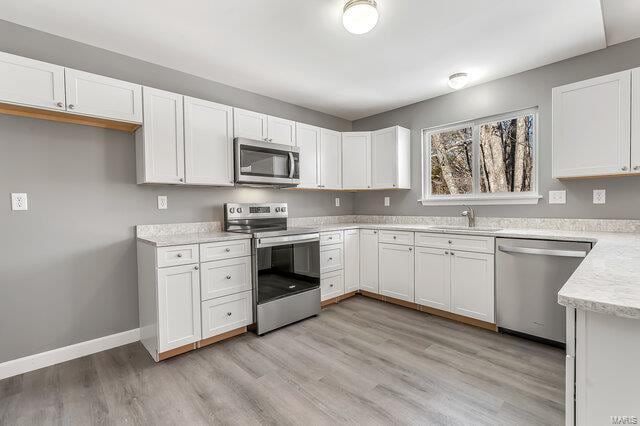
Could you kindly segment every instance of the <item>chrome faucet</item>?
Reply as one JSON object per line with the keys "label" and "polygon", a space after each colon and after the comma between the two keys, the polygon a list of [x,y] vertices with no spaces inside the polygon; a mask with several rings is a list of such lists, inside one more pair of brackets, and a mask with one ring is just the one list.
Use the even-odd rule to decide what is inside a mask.
{"label": "chrome faucet", "polygon": [[468,225],[471,229],[472,228],[476,226],[475,217],[475,211],[472,207],[468,206],[463,206],[467,209],[460,214],[463,216],[467,217],[468,221]]}

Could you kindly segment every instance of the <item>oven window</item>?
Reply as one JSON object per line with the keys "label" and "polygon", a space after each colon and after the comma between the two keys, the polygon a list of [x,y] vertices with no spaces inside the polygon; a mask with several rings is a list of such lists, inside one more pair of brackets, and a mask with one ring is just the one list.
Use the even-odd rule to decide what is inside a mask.
{"label": "oven window", "polygon": [[257,282],[258,304],[277,299],[318,287],[320,282],[319,247],[319,242],[315,242],[285,245],[257,249],[257,260],[258,278]]}
{"label": "oven window", "polygon": [[279,151],[247,146],[242,146],[240,153],[240,170],[241,174],[255,176],[270,177],[289,178],[290,167],[289,156],[287,152]]}

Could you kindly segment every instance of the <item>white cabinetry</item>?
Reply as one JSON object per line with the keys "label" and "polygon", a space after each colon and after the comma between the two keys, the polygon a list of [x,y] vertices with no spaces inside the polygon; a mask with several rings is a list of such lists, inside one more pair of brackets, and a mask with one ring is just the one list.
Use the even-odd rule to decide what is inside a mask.
{"label": "white cabinetry", "polygon": [[270,116],[267,117],[267,137],[270,142],[289,145],[296,145],[296,123],[293,121],[281,118]]}
{"label": "white cabinetry", "polygon": [[228,296],[213,299],[202,302],[202,339],[207,339],[245,326],[252,323],[253,314],[252,311],[252,294],[250,290],[242,293],[232,294]]}
{"label": "white cabinetry", "polygon": [[21,105],[45,109],[65,111],[66,107],[65,96],[64,67],[30,59],[6,53],[0,51],[0,102],[4,103]]}
{"label": "white cabinetry", "polygon": [[140,85],[107,77],[72,69],[65,68],[65,80],[67,111],[78,114],[136,123],[142,123],[142,86]]}
{"label": "white cabinetry", "polygon": [[632,108],[631,135],[631,173],[640,173],[640,68],[632,70],[632,103],[631,110]]}
{"label": "white cabinetry", "polygon": [[478,253],[459,251],[450,251],[451,267],[451,311],[456,314],[477,319],[494,324],[494,256],[484,253]]}
{"label": "white cabinetry", "polygon": [[233,107],[189,97],[184,97],[184,129],[185,181],[189,184],[228,186],[233,186]]}
{"label": "white cabinetry", "polygon": [[377,293],[379,292],[379,281],[378,264],[379,260],[378,253],[378,231],[369,229],[360,229],[360,289],[368,292]]}
{"label": "white cabinetry", "polygon": [[444,249],[421,247],[416,247],[415,258],[415,301],[417,304],[427,306],[445,311],[450,311],[451,304],[450,261],[449,251]]}
{"label": "white cabinetry", "polygon": [[320,150],[321,142],[321,128],[301,123],[296,123],[296,144],[300,150],[300,188],[318,188],[320,185],[320,172],[321,168],[320,161],[321,154]]}
{"label": "white cabinetry", "polygon": [[267,115],[251,111],[238,108],[233,108],[234,137],[240,137],[257,140],[265,140],[267,137]]}
{"label": "white cabinetry", "polygon": [[340,132],[325,129],[321,129],[320,171],[320,184],[322,189],[342,189],[342,140]]}
{"label": "white cabinetry", "polygon": [[321,300],[323,301],[334,298],[340,296],[344,294],[344,277],[343,270],[331,271],[333,272],[323,273],[322,275],[320,287],[321,293]]}
{"label": "white cabinetry", "polygon": [[184,182],[184,142],[183,119],[183,99],[182,95],[151,88],[143,87],[144,120],[144,126],[136,131],[136,147],[138,183],[168,183],[179,184]]}
{"label": "white cabinetry", "polygon": [[379,130],[371,133],[371,184],[374,189],[387,189],[391,188],[410,189],[410,130],[398,126],[394,126],[389,128]]}
{"label": "white cabinetry", "polygon": [[364,189],[371,188],[371,132],[342,132],[342,163],[343,189]]}
{"label": "white cabinetry", "polygon": [[360,265],[359,242],[359,229],[344,230],[344,281],[345,293],[353,292],[359,290],[359,286],[360,276],[359,271]]}
{"label": "white cabinetry", "polygon": [[552,92],[553,112],[553,178],[560,178],[588,176],[622,175],[630,173],[631,107],[631,82],[632,74],[629,70],[554,88]]}
{"label": "white cabinetry", "polygon": [[413,246],[395,244],[379,243],[379,293],[386,296],[412,302],[414,301],[414,257]]}

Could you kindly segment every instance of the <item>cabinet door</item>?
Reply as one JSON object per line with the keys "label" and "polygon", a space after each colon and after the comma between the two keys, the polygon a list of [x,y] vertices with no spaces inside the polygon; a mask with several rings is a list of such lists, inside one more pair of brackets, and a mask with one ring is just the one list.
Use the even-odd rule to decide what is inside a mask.
{"label": "cabinet door", "polygon": [[325,129],[321,129],[321,138],[320,173],[321,187],[327,189],[342,189],[342,142],[340,132]]}
{"label": "cabinet door", "polygon": [[183,120],[183,102],[182,95],[150,88],[143,87],[143,110],[144,124],[136,133],[136,152],[138,163],[138,183],[159,183],[178,184],[184,182],[184,143]]}
{"label": "cabinet door", "polygon": [[276,117],[268,116],[267,119],[267,137],[270,142],[289,145],[296,145],[296,123],[293,121]]}
{"label": "cabinet door", "polygon": [[632,69],[632,107],[631,142],[631,171],[635,173],[640,173],[640,68]]}
{"label": "cabinet door", "polygon": [[47,109],[66,111],[64,84],[64,67],[59,66],[6,53],[0,51],[0,102],[13,104],[17,104]]}
{"label": "cabinet door", "polygon": [[397,127],[393,127],[372,132],[371,143],[372,184],[373,188],[396,188],[398,183],[397,178]]}
{"label": "cabinet door", "polygon": [[364,229],[360,231],[360,289],[374,293],[379,293],[378,257],[378,231],[374,230],[368,230]]}
{"label": "cabinet door", "polygon": [[343,185],[343,189],[364,189],[371,188],[371,132],[342,132],[342,163]]}
{"label": "cabinet door", "polygon": [[414,302],[414,254],[412,246],[381,243],[378,250],[379,254],[379,290],[380,294],[402,300]]}
{"label": "cabinet door", "polygon": [[416,247],[415,258],[415,303],[446,311],[450,311],[451,306],[450,267],[450,257],[449,252],[442,249],[434,249],[430,248]]}
{"label": "cabinet door", "polygon": [[629,174],[630,161],[631,70],[613,74],[554,88],[552,93],[553,99],[553,178],[588,176]]}
{"label": "cabinet door", "polygon": [[233,118],[232,107],[189,97],[184,97],[185,179],[188,184],[195,184],[225,186],[233,186]]}
{"label": "cabinet door", "polygon": [[488,254],[456,251],[451,253],[451,300],[452,312],[461,315],[478,319],[490,323],[494,323],[494,256]]}
{"label": "cabinet door", "polygon": [[359,230],[356,229],[352,230],[344,230],[344,277],[345,293],[356,291],[359,289],[359,284],[360,280],[359,271],[360,266],[359,263],[360,256],[359,251]]}
{"label": "cabinet door", "polygon": [[317,188],[320,184],[320,179],[319,175],[320,169],[320,128],[300,123],[296,123],[296,143],[300,150],[300,161],[299,165],[300,181],[299,187],[306,188]]}
{"label": "cabinet door", "polygon": [[259,113],[238,108],[233,108],[234,137],[242,137],[257,140],[265,140],[267,137],[267,115]]}
{"label": "cabinet door", "polygon": [[198,265],[186,265],[159,269],[157,270],[158,282],[158,296],[159,352],[164,352],[168,350],[198,341],[201,337],[200,295],[199,284],[200,277]]}
{"label": "cabinet door", "polygon": [[67,110],[79,114],[129,122],[142,123],[142,89],[141,85],[115,79],[72,69],[65,68],[65,81]]}

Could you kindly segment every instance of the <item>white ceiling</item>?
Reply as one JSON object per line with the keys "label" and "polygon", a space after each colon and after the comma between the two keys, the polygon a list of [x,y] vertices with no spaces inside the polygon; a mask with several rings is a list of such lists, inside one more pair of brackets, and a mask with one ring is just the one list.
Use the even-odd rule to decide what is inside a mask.
{"label": "white ceiling", "polygon": [[354,36],[345,31],[341,23],[341,10],[344,0],[111,0],[107,1],[87,0],[3,0],[0,15],[2,19],[296,104],[351,120],[360,118],[449,92],[447,76],[456,72],[469,72],[476,84],[606,47],[603,10],[626,29],[606,31],[610,41],[639,37],[638,19],[625,21],[625,7],[633,9],[638,17],[638,0],[603,0],[602,8],[599,0],[548,0],[524,1],[502,0],[379,0],[380,21],[374,31],[362,36]]}

